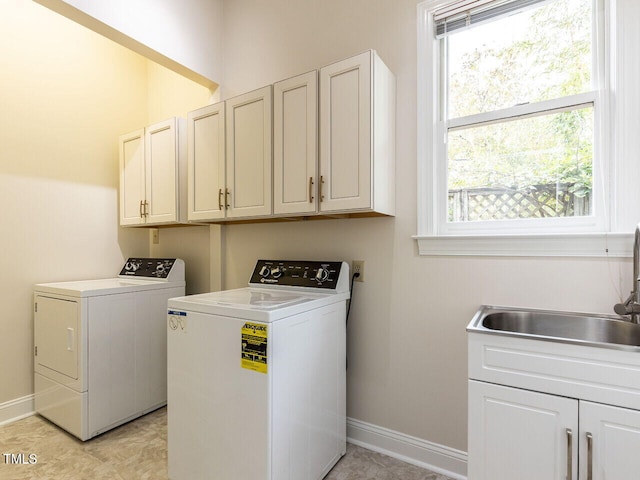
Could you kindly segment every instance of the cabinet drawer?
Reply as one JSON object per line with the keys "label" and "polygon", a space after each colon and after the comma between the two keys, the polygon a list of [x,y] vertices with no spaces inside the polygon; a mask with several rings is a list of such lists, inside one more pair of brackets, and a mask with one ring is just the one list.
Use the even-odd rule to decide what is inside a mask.
{"label": "cabinet drawer", "polygon": [[515,338],[481,334],[469,333],[469,378],[479,380],[592,401],[635,409],[640,409],[640,355],[635,352]]}

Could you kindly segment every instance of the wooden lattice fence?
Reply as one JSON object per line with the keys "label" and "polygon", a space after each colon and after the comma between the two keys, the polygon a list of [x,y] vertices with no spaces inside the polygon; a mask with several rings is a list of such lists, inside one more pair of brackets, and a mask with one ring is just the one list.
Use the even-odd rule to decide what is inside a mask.
{"label": "wooden lattice fence", "polygon": [[448,192],[450,221],[470,221],[516,219],[552,217],[565,217],[589,215],[591,207],[590,194],[580,196],[573,193],[573,184],[550,184],[546,185],[533,185],[523,189],[497,188],[473,188],[452,190]]}

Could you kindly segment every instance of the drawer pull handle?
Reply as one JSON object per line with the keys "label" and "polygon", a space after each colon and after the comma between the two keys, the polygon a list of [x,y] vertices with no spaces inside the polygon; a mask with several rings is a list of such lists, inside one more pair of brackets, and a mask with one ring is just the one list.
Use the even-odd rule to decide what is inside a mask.
{"label": "drawer pull handle", "polygon": [[567,443],[567,480],[572,480],[572,467],[573,437],[572,430],[568,428],[566,429]]}
{"label": "drawer pull handle", "polygon": [[593,435],[587,431],[586,438],[587,436],[587,480],[593,480]]}

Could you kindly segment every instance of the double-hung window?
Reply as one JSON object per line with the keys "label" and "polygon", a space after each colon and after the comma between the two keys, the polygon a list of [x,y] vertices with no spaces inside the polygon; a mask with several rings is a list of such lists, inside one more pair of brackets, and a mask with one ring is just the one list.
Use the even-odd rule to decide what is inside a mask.
{"label": "double-hung window", "polygon": [[444,236],[603,232],[607,229],[608,168],[606,161],[607,142],[602,127],[607,108],[604,94],[604,66],[600,0],[428,0],[419,7],[419,130],[419,171],[423,200],[419,210],[419,229],[423,235]]}

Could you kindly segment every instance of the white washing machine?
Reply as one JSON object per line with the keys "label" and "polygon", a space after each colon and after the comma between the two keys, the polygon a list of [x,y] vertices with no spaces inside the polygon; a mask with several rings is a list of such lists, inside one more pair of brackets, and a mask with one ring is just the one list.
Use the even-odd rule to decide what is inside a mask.
{"label": "white washing machine", "polygon": [[84,441],[150,411],[166,404],[166,311],[168,298],[185,294],[185,268],[182,259],[129,258],[117,278],[40,284],[34,287],[34,383],[36,412]]}
{"label": "white washing machine", "polygon": [[342,262],[273,261],[258,260],[248,287],[171,299],[168,303],[168,465],[170,480],[316,480],[324,477],[346,451],[346,303],[349,297],[349,266]]}

